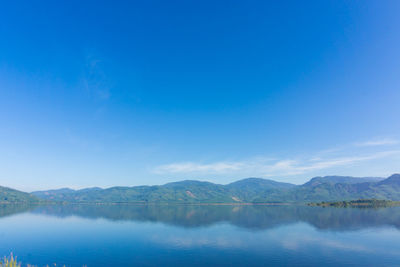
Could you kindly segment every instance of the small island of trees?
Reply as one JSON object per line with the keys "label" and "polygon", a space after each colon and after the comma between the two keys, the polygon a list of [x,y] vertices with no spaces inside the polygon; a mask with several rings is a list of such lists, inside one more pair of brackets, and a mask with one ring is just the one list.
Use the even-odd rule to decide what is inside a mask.
{"label": "small island of trees", "polygon": [[331,207],[369,207],[373,208],[386,207],[400,206],[400,201],[383,200],[373,199],[360,199],[358,200],[345,201],[329,202],[308,203],[309,206]]}

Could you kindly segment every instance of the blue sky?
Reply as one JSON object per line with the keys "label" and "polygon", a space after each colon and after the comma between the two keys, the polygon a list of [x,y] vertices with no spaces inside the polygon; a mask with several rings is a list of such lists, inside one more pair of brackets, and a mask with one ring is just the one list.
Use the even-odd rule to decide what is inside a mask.
{"label": "blue sky", "polygon": [[84,1],[67,1],[63,3],[51,1],[14,1],[2,4],[0,15],[0,184],[24,190],[33,190],[45,188],[156,184],[185,179],[194,179],[225,183],[246,177],[262,177],[299,184],[316,175],[386,176],[400,171],[400,1],[336,1]]}

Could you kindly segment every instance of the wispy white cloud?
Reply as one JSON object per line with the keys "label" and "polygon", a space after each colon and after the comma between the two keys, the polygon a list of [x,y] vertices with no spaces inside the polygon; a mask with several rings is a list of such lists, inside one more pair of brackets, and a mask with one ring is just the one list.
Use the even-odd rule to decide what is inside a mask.
{"label": "wispy white cloud", "polygon": [[313,156],[309,158],[287,159],[275,160],[258,158],[241,161],[220,162],[208,163],[203,163],[187,162],[167,164],[159,166],[154,169],[154,172],[159,174],[172,173],[186,173],[213,174],[220,174],[238,172],[243,172],[261,175],[266,177],[271,176],[295,175],[309,173],[315,171],[327,169],[340,166],[349,166],[360,163],[396,155],[400,155],[400,150],[386,150],[388,151],[383,151],[352,156],[347,156],[324,158],[316,156]]}
{"label": "wispy white cloud", "polygon": [[219,162],[207,164],[203,164],[190,162],[185,162],[181,163],[175,163],[158,166],[155,170],[156,173],[180,173],[199,172],[203,172],[222,173],[230,171],[235,171],[239,170],[244,167],[242,162]]}
{"label": "wispy white cloud", "polygon": [[83,86],[89,97],[100,100],[108,100],[111,96],[110,83],[104,71],[103,65],[102,61],[98,59],[91,56],[86,57],[86,63],[84,68],[83,81],[82,79]]}
{"label": "wispy white cloud", "polygon": [[362,147],[379,146],[388,145],[392,145],[399,144],[399,140],[398,140],[391,138],[385,138],[381,139],[378,139],[366,141],[365,142],[355,143],[356,146]]}
{"label": "wispy white cloud", "polygon": [[392,150],[388,151],[384,151],[370,154],[356,156],[344,157],[339,157],[323,159],[319,158],[312,158],[309,160],[283,160],[279,161],[272,165],[262,166],[263,171],[267,174],[294,175],[298,174],[302,174],[314,171],[327,169],[338,166],[346,166],[376,159],[383,158],[391,156],[400,154],[400,150]]}

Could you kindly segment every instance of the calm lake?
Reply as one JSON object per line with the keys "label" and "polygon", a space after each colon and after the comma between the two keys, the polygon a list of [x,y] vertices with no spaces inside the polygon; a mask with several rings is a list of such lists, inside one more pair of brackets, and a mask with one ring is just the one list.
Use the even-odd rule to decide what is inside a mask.
{"label": "calm lake", "polygon": [[5,205],[0,207],[0,255],[9,255],[11,251],[21,262],[41,266],[53,264],[71,266],[261,266],[315,266],[319,265],[330,266],[391,266],[400,265],[400,208],[367,209],[351,208],[330,208],[299,206],[271,206],[257,205],[251,206],[157,205],[63,205],[35,206]]}

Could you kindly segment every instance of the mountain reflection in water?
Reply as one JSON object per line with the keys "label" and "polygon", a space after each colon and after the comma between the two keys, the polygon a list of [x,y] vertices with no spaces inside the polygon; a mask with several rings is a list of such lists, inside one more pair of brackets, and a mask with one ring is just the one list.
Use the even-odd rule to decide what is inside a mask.
{"label": "mountain reflection in water", "polygon": [[366,266],[396,266],[400,261],[400,207],[375,209],[365,208],[328,208],[290,205],[284,206],[254,205],[129,205],[125,204],[111,205],[75,205],[60,205],[33,206],[25,205],[0,205],[0,255],[14,255],[26,265],[43,266],[56,264],[60,266],[170,266],[327,266],[361,265]]}
{"label": "mountain reflection in water", "polygon": [[253,230],[263,230],[279,226],[303,222],[322,230],[349,231],[372,227],[392,226],[400,230],[400,207],[374,209],[368,208],[328,208],[288,205],[284,206],[254,205],[139,205],[115,204],[87,205],[83,204],[75,205],[65,205],[30,206],[26,205],[0,205],[0,217],[28,211],[34,214],[42,214],[50,216],[63,217],[76,216],[89,219],[104,219],[114,221],[154,222],[188,228],[205,227],[220,223],[227,223],[242,228]]}

